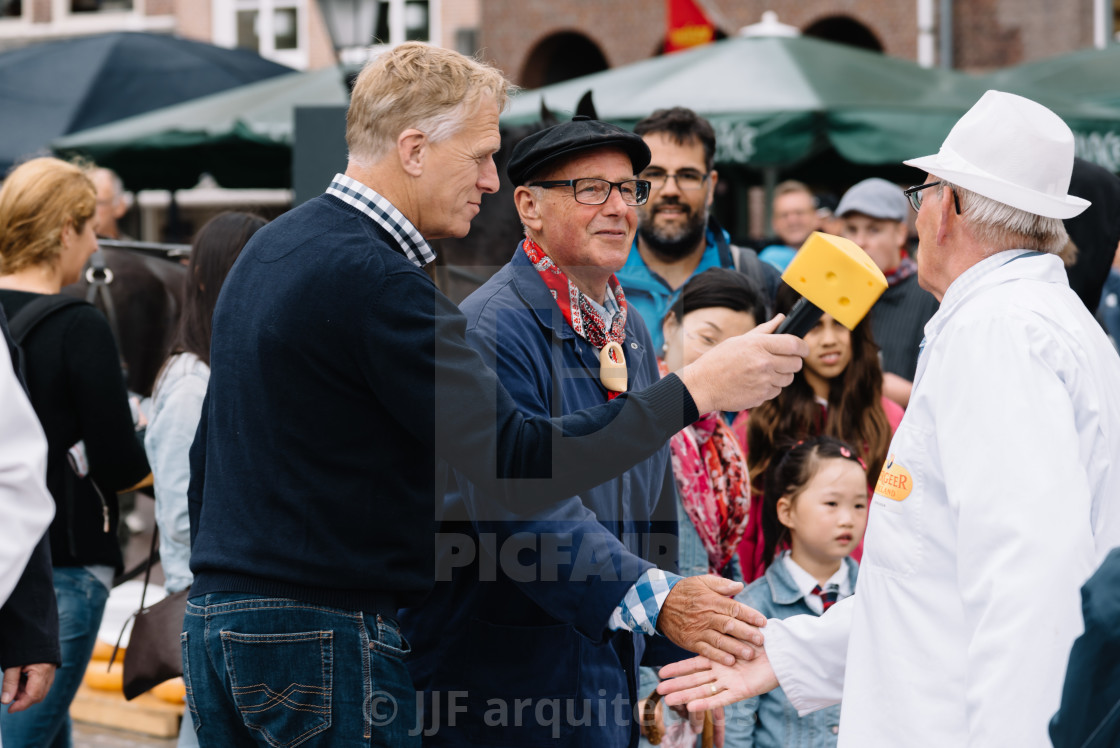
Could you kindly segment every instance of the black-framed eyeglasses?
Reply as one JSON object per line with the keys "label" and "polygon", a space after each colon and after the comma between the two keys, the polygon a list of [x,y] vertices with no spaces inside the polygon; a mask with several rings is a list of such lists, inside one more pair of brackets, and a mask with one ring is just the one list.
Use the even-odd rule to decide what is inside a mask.
{"label": "black-framed eyeglasses", "polygon": [[650,182],[653,189],[662,189],[670,178],[674,179],[679,190],[684,191],[693,191],[701,189],[708,179],[710,172],[705,173],[692,169],[685,169],[675,173],[667,173],[659,169],[648,169],[642,172],[641,177]]}
{"label": "black-framed eyeglasses", "polygon": [[[903,191],[908,199],[915,212],[919,211],[922,201],[922,191],[934,187],[944,184],[943,179],[938,181],[910,187]],[[953,197],[957,216],[961,214],[960,202],[956,191],[949,187]]]}
{"label": "black-framed eyeglasses", "polygon": [[648,199],[650,191],[650,182],[643,179],[634,179],[617,182],[612,182],[597,178],[581,178],[577,179],[537,181],[531,182],[527,185],[548,188],[572,186],[574,200],[582,204],[597,205],[605,203],[609,198],[612,189],[617,189],[625,204],[629,206],[637,206],[645,204]]}

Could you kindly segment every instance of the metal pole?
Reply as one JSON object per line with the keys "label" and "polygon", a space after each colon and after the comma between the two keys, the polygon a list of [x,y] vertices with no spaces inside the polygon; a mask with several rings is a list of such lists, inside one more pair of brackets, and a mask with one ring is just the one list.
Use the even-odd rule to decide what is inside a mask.
{"label": "metal pole", "polygon": [[942,68],[949,69],[953,68],[953,0],[940,0],[939,42],[940,46],[939,63]]}
{"label": "metal pole", "polygon": [[934,0],[917,0],[917,60],[919,65],[926,68],[932,68],[935,63],[934,16]]}
{"label": "metal pole", "polygon": [[1112,3],[1107,0],[1094,0],[1094,46],[1099,49],[1103,49],[1107,47],[1114,31],[1113,27],[1113,20],[1111,15],[1112,7]]}
{"label": "metal pole", "polygon": [[763,169],[764,191],[764,229],[763,236],[768,237],[773,236],[772,221],[773,203],[775,188],[777,184],[777,167],[770,166]]}

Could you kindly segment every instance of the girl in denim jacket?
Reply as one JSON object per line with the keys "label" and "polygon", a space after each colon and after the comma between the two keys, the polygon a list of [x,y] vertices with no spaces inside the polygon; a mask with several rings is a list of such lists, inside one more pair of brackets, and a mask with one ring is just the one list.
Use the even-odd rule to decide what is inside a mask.
{"label": "girl in denim jacket", "polygon": [[[821,436],[795,444],[781,455],[767,477],[762,514],[764,524],[766,572],[736,598],[770,618],[782,619],[801,614],[822,615],[833,603],[853,593],[857,574],[857,563],[849,557],[862,538],[867,520],[866,468],[852,447],[833,437]],[[802,746],[810,748],[828,748],[837,744],[840,709],[839,704],[800,718],[780,688],[727,708],[727,748]],[[775,549],[788,543],[789,549],[774,557]]]}

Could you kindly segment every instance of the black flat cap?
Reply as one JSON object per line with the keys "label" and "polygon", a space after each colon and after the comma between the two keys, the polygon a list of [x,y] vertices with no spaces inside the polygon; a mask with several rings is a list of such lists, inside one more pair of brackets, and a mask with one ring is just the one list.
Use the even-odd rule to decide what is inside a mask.
{"label": "black flat cap", "polygon": [[647,167],[651,159],[651,152],[641,137],[634,133],[608,123],[578,115],[570,121],[555,125],[527,136],[515,146],[507,168],[507,174],[515,186],[522,185],[536,172],[549,163],[591,149],[603,147],[617,147],[625,152],[631,159],[635,176]]}

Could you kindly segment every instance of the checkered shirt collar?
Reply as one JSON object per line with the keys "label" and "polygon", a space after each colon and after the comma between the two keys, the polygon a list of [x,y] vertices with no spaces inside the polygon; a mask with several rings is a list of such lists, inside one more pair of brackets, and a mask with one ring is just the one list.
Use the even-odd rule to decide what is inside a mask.
{"label": "checkered shirt collar", "polygon": [[431,248],[415,227],[401,212],[382,196],[365,185],[343,174],[336,174],[326,192],[363,212],[393,236],[411,262],[421,268],[436,259]]}

